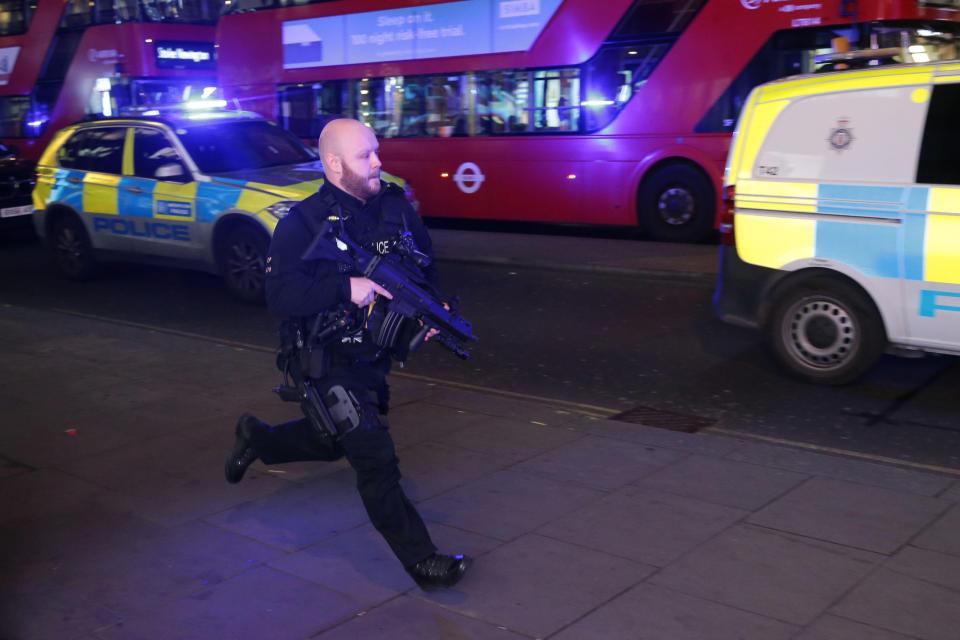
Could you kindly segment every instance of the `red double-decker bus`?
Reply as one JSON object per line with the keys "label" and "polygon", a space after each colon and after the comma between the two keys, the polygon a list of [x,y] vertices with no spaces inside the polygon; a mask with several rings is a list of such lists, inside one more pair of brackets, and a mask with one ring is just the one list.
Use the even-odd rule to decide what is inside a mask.
{"label": "red double-decker bus", "polygon": [[215,25],[224,0],[0,0],[0,143],[17,148],[23,157],[36,160],[55,130],[90,115],[113,115],[125,107],[154,106],[214,93],[216,85]]}
{"label": "red double-decker bus", "polygon": [[640,225],[653,239],[690,241],[711,235],[719,206],[720,182],[730,137],[743,102],[753,86],[781,76],[868,64],[926,61],[956,57],[959,0],[942,0],[953,7],[908,0],[481,0],[446,1],[348,0],[289,6],[285,0],[237,0],[218,25],[220,89],[243,106],[274,119],[302,137],[313,138],[331,117],[345,115],[363,120],[381,136],[384,164],[413,183],[424,215],[433,216],[562,223]]}

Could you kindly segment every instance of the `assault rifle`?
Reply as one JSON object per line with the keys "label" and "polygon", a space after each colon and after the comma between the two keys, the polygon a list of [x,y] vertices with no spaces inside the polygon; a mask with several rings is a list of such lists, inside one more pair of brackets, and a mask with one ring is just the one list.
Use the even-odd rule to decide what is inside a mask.
{"label": "assault rifle", "polygon": [[388,316],[375,337],[379,344],[393,344],[400,329],[400,322],[394,319],[400,316],[421,322],[423,326],[410,341],[409,351],[413,351],[421,344],[430,329],[439,331],[433,339],[464,360],[470,356],[463,344],[477,339],[469,322],[457,313],[455,301],[446,302],[449,308],[445,307],[443,298],[422,276],[403,264],[404,255],[423,267],[429,264],[430,257],[418,251],[408,232],[403,234],[394,242],[393,251],[382,255],[372,253],[353,241],[342,226],[337,227],[325,220],[315,239],[303,255],[304,260],[321,259],[332,260],[352,266],[354,270],[378,284],[393,295],[388,305]]}
{"label": "assault rifle", "polygon": [[[411,353],[421,344],[430,329],[438,329],[434,339],[461,358],[470,357],[463,343],[477,340],[468,321],[457,313],[455,302],[445,307],[442,297],[421,275],[403,264],[403,257],[408,257],[420,266],[428,266],[430,258],[418,250],[409,232],[401,234],[393,244],[392,251],[384,255],[373,254],[354,242],[342,227],[337,229],[327,220],[303,256],[304,260],[326,259],[347,265],[383,287],[393,295],[388,305],[388,313],[375,338],[379,344],[393,344],[399,335],[402,317],[418,321],[423,325],[410,341],[408,349]],[[283,361],[281,368],[284,373],[284,382],[273,389],[285,401],[298,402],[311,423],[322,433],[337,439],[360,424],[359,404],[351,392],[341,386],[333,386],[324,394],[318,389],[301,362]],[[321,355],[325,345],[351,329],[350,313],[342,309],[332,314],[318,316],[307,335],[298,332],[294,343],[296,358],[316,347]]]}

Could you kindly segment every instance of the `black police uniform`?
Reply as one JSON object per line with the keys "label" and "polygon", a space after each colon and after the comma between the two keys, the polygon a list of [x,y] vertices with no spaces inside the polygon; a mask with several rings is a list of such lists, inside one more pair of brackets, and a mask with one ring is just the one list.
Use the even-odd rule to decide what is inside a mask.
{"label": "black police uniform", "polygon": [[[345,387],[359,402],[360,425],[335,439],[322,435],[306,417],[273,427],[260,423],[248,431],[255,454],[267,465],[306,460],[336,460],[345,456],[356,472],[358,489],[373,526],[381,533],[402,564],[408,568],[437,552],[421,517],[400,486],[400,473],[394,444],[384,417],[388,400],[386,376],[390,368],[390,355],[372,343],[365,331],[330,346],[329,374],[316,382],[323,395],[334,383]],[[315,230],[331,213],[329,195],[339,204],[349,237],[369,250],[384,253],[390,240],[396,238],[401,224],[407,226],[421,251],[430,254],[432,244],[424,226],[399,187],[381,181],[381,192],[364,203],[327,182],[320,191],[297,205],[277,225],[270,247],[266,272],[266,296],[269,312],[287,319],[307,319],[350,302],[350,276],[349,267],[327,260],[305,260],[301,259],[313,240]],[[436,272],[428,268],[425,277],[436,280]]]}

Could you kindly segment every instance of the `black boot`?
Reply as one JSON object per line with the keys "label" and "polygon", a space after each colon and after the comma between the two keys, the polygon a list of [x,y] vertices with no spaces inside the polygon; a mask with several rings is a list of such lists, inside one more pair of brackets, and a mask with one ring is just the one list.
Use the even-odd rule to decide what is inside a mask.
{"label": "black boot", "polygon": [[472,562],[472,559],[463,555],[449,556],[434,553],[427,558],[407,568],[408,572],[418,585],[425,590],[441,587],[450,587],[456,584],[463,576]]}
{"label": "black boot", "polygon": [[225,463],[225,476],[228,483],[235,484],[241,480],[246,470],[259,457],[252,445],[251,432],[254,427],[260,424],[259,420],[251,414],[244,413],[239,419],[235,429],[236,438],[234,446]]}

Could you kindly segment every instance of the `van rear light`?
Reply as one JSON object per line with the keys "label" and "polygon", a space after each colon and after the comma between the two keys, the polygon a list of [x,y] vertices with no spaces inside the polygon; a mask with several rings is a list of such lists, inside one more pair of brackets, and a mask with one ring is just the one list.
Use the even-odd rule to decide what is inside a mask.
{"label": "van rear light", "polygon": [[728,246],[735,246],[735,233],[734,229],[735,207],[735,185],[729,185],[724,188],[723,195],[723,208],[719,227],[721,244]]}

